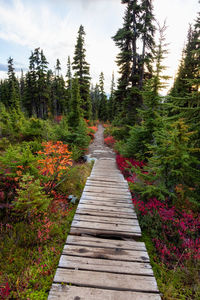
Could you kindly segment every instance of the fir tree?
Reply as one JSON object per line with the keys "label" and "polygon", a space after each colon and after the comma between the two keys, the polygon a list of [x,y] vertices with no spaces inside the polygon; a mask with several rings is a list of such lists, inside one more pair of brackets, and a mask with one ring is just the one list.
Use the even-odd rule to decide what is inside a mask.
{"label": "fir tree", "polygon": [[103,121],[106,121],[107,119],[108,110],[107,105],[107,99],[104,89],[104,75],[102,71],[99,78],[100,97],[99,110],[99,119]]}
{"label": "fir tree", "polygon": [[8,105],[11,107],[19,109],[20,105],[20,99],[19,88],[19,84],[15,75],[15,71],[13,63],[13,59],[10,57],[8,60],[8,97],[9,97],[8,101]]}
{"label": "fir tree", "polygon": [[24,105],[29,115],[35,115],[40,118],[47,118],[50,104],[50,100],[49,89],[47,81],[47,65],[48,63],[44,55],[42,49],[40,52],[40,48],[36,48],[31,54],[29,59],[30,63],[29,66],[29,70],[26,75],[25,92],[25,98]]}
{"label": "fir tree", "polygon": [[79,85],[78,78],[74,78],[72,81],[72,89],[70,105],[70,111],[68,119],[68,123],[70,127],[75,128],[77,128],[78,127],[80,123],[81,113],[80,105],[81,101],[80,94],[80,90]]}
{"label": "fir tree", "polygon": [[[121,51],[117,57],[117,62],[119,69],[120,77],[118,81],[118,86],[115,94],[120,118],[123,119],[125,123],[132,124],[139,121],[137,114],[137,108],[141,107],[142,101],[140,90],[142,90],[144,79],[151,76],[151,67],[152,55],[154,44],[154,36],[155,28],[153,24],[154,19],[152,11],[152,1],[148,0],[143,0],[140,4],[138,0],[124,0],[121,2],[127,5],[124,18],[123,28],[119,29],[113,39]],[[139,53],[138,46],[142,41],[142,53]]]}
{"label": "fir tree", "polygon": [[115,92],[114,88],[115,90],[115,86],[114,71],[112,75],[111,87],[109,100],[108,105],[108,117],[110,121],[112,121],[114,117],[115,113],[115,97],[114,92]]}
{"label": "fir tree", "polygon": [[86,118],[89,118],[91,114],[91,102],[89,88],[90,88],[90,84],[89,65],[85,60],[86,55],[85,53],[86,51],[84,47],[85,42],[84,38],[85,34],[84,27],[81,25],[79,29],[78,34],[77,42],[75,48],[74,58],[73,60],[72,67],[75,72],[75,75],[78,79],[80,88],[80,92],[81,100],[82,100],[81,107]]}
{"label": "fir tree", "polygon": [[67,103],[66,95],[65,84],[64,80],[62,76],[60,76],[61,66],[59,59],[57,59],[56,64],[55,71],[55,75],[52,84],[52,91],[53,115],[56,116],[61,115],[67,111]]}
{"label": "fir tree", "polygon": [[91,90],[91,94],[90,92],[92,104],[92,116],[93,120],[97,120],[98,118],[99,113],[100,99],[100,93],[99,86],[97,83],[94,88],[92,85]]}

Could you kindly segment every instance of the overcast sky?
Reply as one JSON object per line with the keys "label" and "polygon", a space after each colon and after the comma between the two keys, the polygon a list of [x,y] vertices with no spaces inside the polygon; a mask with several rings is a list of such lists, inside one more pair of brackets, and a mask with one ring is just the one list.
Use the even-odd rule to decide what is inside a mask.
{"label": "overcast sky", "polygon": [[[32,50],[38,47],[42,48],[49,63],[50,69],[54,67],[56,59],[60,59],[64,76],[66,72],[67,56],[70,55],[73,59],[74,48],[76,41],[78,28],[82,23],[86,32],[86,59],[90,66],[90,71],[93,83],[98,82],[99,75],[101,71],[105,73],[105,88],[107,93],[109,93],[112,73],[114,71],[117,78],[117,68],[115,62],[116,56],[119,51],[111,38],[122,25],[125,6],[121,4],[121,0],[0,0],[0,77],[5,78],[8,57],[10,56],[14,59],[16,70],[28,68],[28,59]],[[168,57],[165,62],[168,67],[167,73],[171,76],[174,76],[178,66],[183,46],[187,36],[188,24],[193,22],[196,19],[199,8],[198,0],[154,0],[154,13],[157,20],[162,24],[166,18],[168,27],[166,34],[169,52]]]}

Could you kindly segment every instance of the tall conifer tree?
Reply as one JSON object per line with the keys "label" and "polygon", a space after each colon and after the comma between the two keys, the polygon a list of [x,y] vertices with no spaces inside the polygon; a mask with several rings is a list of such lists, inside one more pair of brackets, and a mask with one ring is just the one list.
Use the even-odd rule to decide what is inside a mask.
{"label": "tall conifer tree", "polygon": [[81,25],[79,29],[78,34],[77,42],[75,48],[74,58],[73,60],[72,67],[75,72],[75,76],[78,78],[80,89],[81,102],[81,106],[84,115],[87,119],[91,117],[91,102],[89,88],[90,90],[90,82],[89,65],[86,61],[86,55],[85,53],[86,51],[84,47],[85,41],[84,39],[85,35],[84,27]]}

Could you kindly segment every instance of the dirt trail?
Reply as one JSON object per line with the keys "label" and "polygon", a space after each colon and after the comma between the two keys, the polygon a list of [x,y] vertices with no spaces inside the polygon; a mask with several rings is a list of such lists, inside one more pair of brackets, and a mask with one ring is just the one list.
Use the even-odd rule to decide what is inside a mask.
{"label": "dirt trail", "polygon": [[98,158],[96,159],[103,158],[115,158],[115,154],[113,150],[104,144],[104,137],[103,135],[104,129],[102,125],[103,124],[99,124],[98,126],[98,130],[95,135],[95,138],[93,142],[89,147],[89,156],[92,158]]}

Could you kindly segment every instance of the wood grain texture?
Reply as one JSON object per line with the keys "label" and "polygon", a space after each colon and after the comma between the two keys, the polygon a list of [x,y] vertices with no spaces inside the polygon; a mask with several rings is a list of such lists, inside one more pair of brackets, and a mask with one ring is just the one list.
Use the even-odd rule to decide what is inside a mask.
{"label": "wood grain texture", "polygon": [[96,220],[96,222],[91,222],[80,220],[73,220],[72,225],[70,226],[80,228],[85,228],[98,229],[107,231],[107,230],[111,231],[130,232],[136,232],[141,233],[141,230],[139,226],[137,225],[132,225],[116,223],[105,223],[99,222],[98,224]]}
{"label": "wood grain texture", "polygon": [[74,285],[84,286],[98,288],[129,291],[152,292],[158,292],[157,284],[154,277],[149,276],[145,276],[129,275],[123,274],[123,276],[119,274],[110,273],[102,272],[87,271],[77,270],[73,270],[58,268],[55,275],[54,279],[55,283],[66,283]]}
{"label": "wood grain texture", "polygon": [[115,260],[108,260],[91,258],[83,257],[70,256],[66,255],[62,255],[59,262],[59,266],[57,267],[72,269],[81,270],[98,271],[112,273],[138,275],[153,276],[153,272],[149,263],[130,262]]}
{"label": "wood grain texture", "polygon": [[134,211],[131,213],[122,212],[119,210],[115,211],[94,209],[89,209],[85,207],[79,207],[79,205],[75,213],[87,215],[100,216],[113,217],[118,218],[135,219],[136,217],[136,215]]}
{"label": "wood grain texture", "polygon": [[126,207],[134,209],[133,204],[124,202],[125,203],[119,202],[121,203],[117,203],[117,201],[114,201],[110,202],[110,201],[105,199],[105,201],[98,201],[82,198],[81,198],[79,202],[79,203],[84,204],[94,205],[98,208],[99,204],[101,206],[117,207],[126,208]]}
{"label": "wood grain texture", "polygon": [[81,220],[83,221],[94,222],[110,224],[120,224],[135,225],[139,226],[138,220],[136,218],[134,219],[116,218],[106,217],[103,215],[99,216],[85,215],[75,213],[74,220]]}
{"label": "wood grain texture", "polygon": [[130,240],[111,240],[99,238],[92,237],[86,236],[79,236],[79,237],[71,235],[68,235],[66,243],[69,244],[97,247],[110,248],[121,248],[125,250],[133,250],[146,251],[145,243],[136,241]]}
{"label": "wood grain texture", "polygon": [[126,250],[118,247],[114,248],[108,248],[92,247],[88,246],[70,245],[68,245],[68,244],[64,246],[63,254],[69,255],[72,256],[86,257],[110,260],[130,261],[135,262],[142,262],[144,263],[149,262],[149,257],[147,252],[146,251]]}
{"label": "wood grain texture", "polygon": [[48,300],[99,300],[161,300],[160,296],[157,294],[146,293],[134,292],[128,292],[120,291],[108,290],[93,288],[84,287],[84,288],[76,286],[71,286],[62,284],[53,284],[49,295]]}

